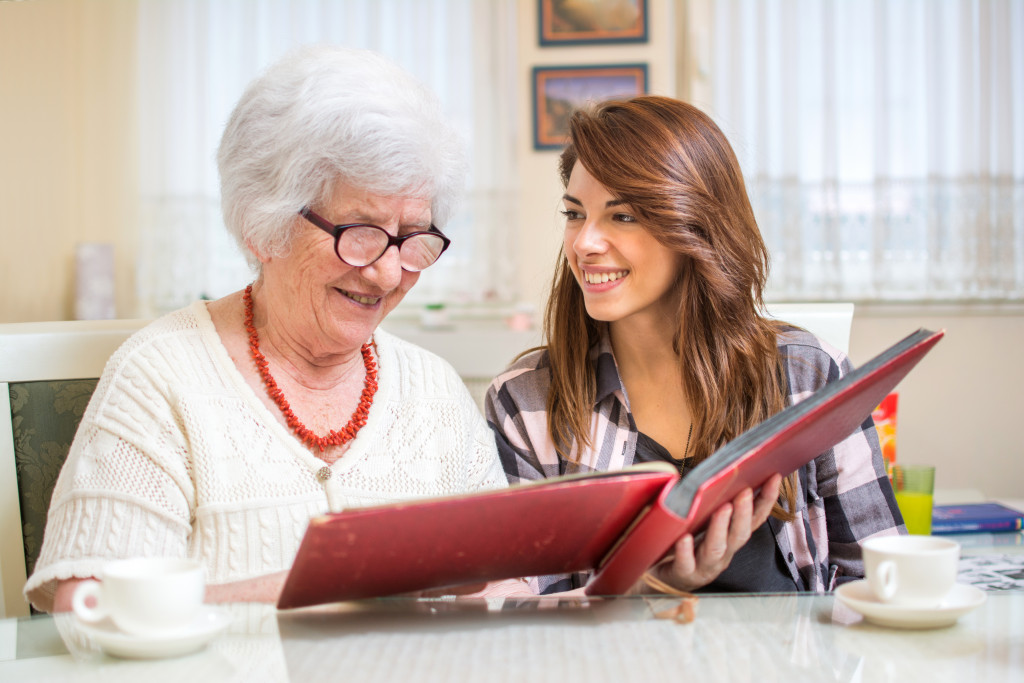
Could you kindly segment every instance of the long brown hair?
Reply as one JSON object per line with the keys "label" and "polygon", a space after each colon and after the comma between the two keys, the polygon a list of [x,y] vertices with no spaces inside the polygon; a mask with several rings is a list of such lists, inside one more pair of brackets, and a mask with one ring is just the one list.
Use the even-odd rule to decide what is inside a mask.
{"label": "long brown hair", "polygon": [[[754,217],[737,159],[725,136],[709,117],[691,105],[667,97],[645,96],[609,102],[573,114],[569,126],[569,143],[560,156],[559,173],[565,187],[575,164],[580,162],[595,179],[635,211],[643,226],[661,243],[684,257],[677,284],[678,318],[673,340],[682,387],[691,411],[693,427],[689,450],[698,463],[734,437],[785,408],[786,381],[776,341],[777,325],[761,314],[770,258]],[[576,461],[582,448],[591,447],[590,427],[596,381],[587,353],[599,339],[602,325],[587,315],[582,294],[563,252],[559,258],[545,314],[545,335],[551,362],[551,390],[547,397],[548,427],[560,455]],[[790,512],[795,507],[792,480],[783,485]],[[777,504],[772,515],[786,520],[793,517]]]}

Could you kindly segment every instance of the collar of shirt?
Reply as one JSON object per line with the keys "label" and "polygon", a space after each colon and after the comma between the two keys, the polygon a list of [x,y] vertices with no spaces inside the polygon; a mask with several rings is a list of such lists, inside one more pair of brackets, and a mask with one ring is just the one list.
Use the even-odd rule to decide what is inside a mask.
{"label": "collar of shirt", "polygon": [[590,351],[589,356],[595,371],[596,388],[594,406],[599,405],[611,395],[619,391],[618,398],[628,407],[628,397],[617,368],[609,335],[605,325],[598,342]]}

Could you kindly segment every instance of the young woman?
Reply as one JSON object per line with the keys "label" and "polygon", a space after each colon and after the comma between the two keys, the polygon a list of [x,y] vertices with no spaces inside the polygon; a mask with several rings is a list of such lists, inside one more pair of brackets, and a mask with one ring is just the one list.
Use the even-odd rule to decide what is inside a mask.
{"label": "young woman", "polygon": [[[668,461],[685,473],[731,439],[852,369],[848,357],[805,331],[764,318],[762,294],[768,271],[768,254],[756,224],[737,160],[727,140],[710,118],[692,106],[670,98],[646,96],[604,104],[571,117],[569,142],[560,158],[565,224],[564,241],[546,311],[546,347],[523,356],[491,385],[485,408],[510,482],[620,467],[643,461]],[[737,591],[823,591],[863,575],[858,542],[867,536],[905,532],[882,461],[874,426],[869,419],[854,433],[781,483],[776,476],[755,496],[749,489],[717,511],[704,535],[680,538],[671,554],[651,571],[653,585],[680,590]],[[563,591],[584,585],[587,575],[541,577],[542,592]]]}

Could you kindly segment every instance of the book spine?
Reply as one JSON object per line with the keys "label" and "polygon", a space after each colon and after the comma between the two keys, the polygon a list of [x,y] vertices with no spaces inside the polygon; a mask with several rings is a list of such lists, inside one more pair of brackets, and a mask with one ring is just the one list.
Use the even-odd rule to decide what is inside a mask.
{"label": "book spine", "polygon": [[939,522],[933,520],[931,532],[935,535],[993,531],[1022,531],[1022,518],[1007,520],[979,521],[947,521]]}
{"label": "book spine", "polygon": [[605,560],[586,587],[585,594],[595,596],[621,595],[629,591],[650,567],[657,563],[689,528],[689,521],[679,517],[664,506],[664,491],[644,515],[633,527]]}

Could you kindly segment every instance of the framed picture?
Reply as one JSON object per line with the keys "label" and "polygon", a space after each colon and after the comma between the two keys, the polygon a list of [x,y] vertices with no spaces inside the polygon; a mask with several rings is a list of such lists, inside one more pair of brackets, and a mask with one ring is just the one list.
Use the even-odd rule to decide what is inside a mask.
{"label": "framed picture", "polygon": [[539,41],[541,46],[573,45],[607,43],[640,43],[648,41],[647,16],[647,0],[539,0]]}
{"label": "framed picture", "polygon": [[533,67],[534,150],[562,149],[568,130],[568,122],[573,111],[591,102],[636,96],[647,93],[647,64],[625,64],[619,65],[566,66],[562,67]]}

